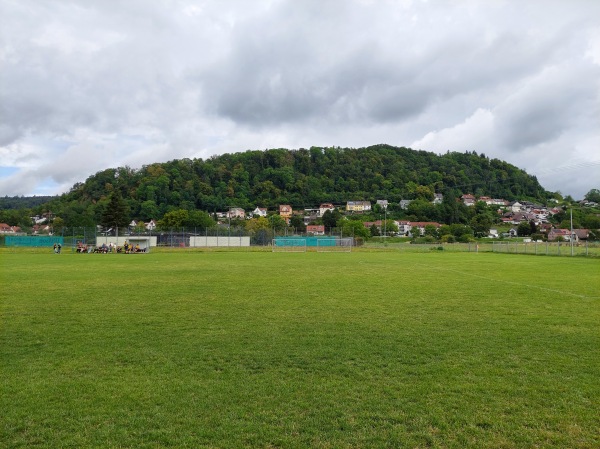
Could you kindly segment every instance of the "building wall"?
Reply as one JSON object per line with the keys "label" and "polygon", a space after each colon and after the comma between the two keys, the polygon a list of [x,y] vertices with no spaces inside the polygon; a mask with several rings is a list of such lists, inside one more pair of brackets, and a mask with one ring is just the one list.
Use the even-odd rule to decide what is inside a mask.
{"label": "building wall", "polygon": [[236,236],[232,237],[226,236],[190,236],[189,246],[192,247],[250,247],[250,236]]}
{"label": "building wall", "polygon": [[[135,244],[141,241],[141,239],[148,239],[150,247],[157,247],[157,237],[155,236],[146,237],[142,236],[121,236],[117,237],[113,236],[100,236],[96,237],[96,241],[95,246],[100,246],[103,244],[110,245],[108,244],[112,243],[117,246],[123,246],[126,241]],[[139,246],[142,246],[141,242]]]}

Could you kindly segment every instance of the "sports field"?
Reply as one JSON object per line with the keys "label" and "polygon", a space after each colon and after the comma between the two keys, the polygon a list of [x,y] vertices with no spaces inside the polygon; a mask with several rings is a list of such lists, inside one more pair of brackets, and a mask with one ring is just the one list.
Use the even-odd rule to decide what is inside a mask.
{"label": "sports field", "polygon": [[221,252],[154,252],[138,255],[51,253],[0,252],[0,447],[30,447],[351,448],[430,447],[441,448],[600,448],[600,259],[546,257],[485,253],[413,253],[384,252],[320,253]]}

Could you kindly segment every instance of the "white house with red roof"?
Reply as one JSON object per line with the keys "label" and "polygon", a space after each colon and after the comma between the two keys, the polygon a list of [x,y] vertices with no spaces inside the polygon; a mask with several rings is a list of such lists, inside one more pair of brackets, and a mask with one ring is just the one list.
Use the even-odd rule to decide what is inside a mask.
{"label": "white house with red roof", "polygon": [[410,221],[397,221],[396,223],[398,227],[398,231],[400,235],[408,235],[410,232],[412,228]]}
{"label": "white house with red roof", "polygon": [[327,211],[331,211],[332,213],[335,209],[335,206],[331,203],[322,203],[319,207],[318,212],[318,216],[322,217]]}
{"label": "white house with red roof", "polygon": [[467,206],[471,206],[475,205],[476,201],[476,199],[474,195],[470,194],[463,194],[461,197],[462,202]]}
{"label": "white house with red roof", "polygon": [[410,222],[411,228],[411,233],[413,234],[418,231],[421,236],[425,234],[425,228],[428,226],[432,226],[438,229],[442,226],[440,223],[434,222]]}
{"label": "white house with red roof", "polygon": [[4,223],[0,223],[0,234],[15,234],[21,232],[21,228],[17,226],[9,226],[8,224]]}
{"label": "white house with red roof", "polygon": [[307,233],[315,235],[325,235],[325,226],[323,225],[307,225],[306,230]]}
{"label": "white house with red roof", "polygon": [[261,217],[267,217],[267,209],[265,208],[256,207],[252,212],[253,217],[254,216]]}

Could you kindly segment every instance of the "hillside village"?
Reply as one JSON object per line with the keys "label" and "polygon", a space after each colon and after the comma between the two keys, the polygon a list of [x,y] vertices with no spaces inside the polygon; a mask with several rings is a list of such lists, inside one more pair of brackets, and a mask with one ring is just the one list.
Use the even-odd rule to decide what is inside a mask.
{"label": "hillside village", "polygon": [[[526,201],[508,201],[504,199],[465,194],[456,200],[468,207],[474,207],[479,201],[491,207],[497,215],[496,224],[491,226],[486,234],[479,237],[498,238],[508,238],[522,236],[517,227],[523,223],[531,224],[546,241],[573,241],[587,240],[590,236],[590,229],[569,229],[558,227],[551,222],[551,218],[565,210],[561,206],[550,207]],[[217,225],[230,226],[233,219],[236,223],[254,218],[265,218],[275,215],[279,216],[289,227],[294,217],[301,218],[306,234],[315,236],[326,235],[328,230],[322,222],[327,213],[336,211],[342,215],[360,221],[360,216],[372,214],[374,210],[385,215],[391,204],[386,200],[378,200],[374,205],[369,201],[356,200],[338,206],[331,203],[321,203],[319,207],[294,210],[289,204],[281,204],[276,211],[270,211],[266,208],[258,207],[248,211],[238,207],[230,207],[227,211],[217,212],[215,216]],[[409,237],[419,237],[435,234],[444,224],[433,221],[418,221],[389,219],[370,221],[361,221],[364,227],[371,230],[372,234],[379,235]],[[31,235],[52,235],[51,212],[32,218]],[[153,219],[147,222],[139,222],[133,219],[129,224],[129,228],[152,232],[160,229],[160,220]],[[0,235],[22,235],[26,233],[19,227],[0,222]],[[431,203],[438,205],[443,203],[443,194],[436,193]],[[397,206],[401,209],[407,209],[413,200],[401,200]],[[597,207],[597,203],[582,201],[580,207]],[[499,232],[499,227],[506,231]]]}

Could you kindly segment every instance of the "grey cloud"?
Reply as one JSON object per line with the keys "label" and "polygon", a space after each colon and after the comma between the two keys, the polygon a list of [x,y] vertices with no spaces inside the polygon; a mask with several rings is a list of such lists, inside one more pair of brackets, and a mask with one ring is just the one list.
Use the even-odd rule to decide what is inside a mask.
{"label": "grey cloud", "polygon": [[[383,141],[404,146],[414,142],[451,143],[464,149],[488,141],[491,148],[477,149],[498,156],[530,153],[565,136],[588,151],[590,136],[597,134],[598,110],[591,105],[598,100],[598,65],[585,56],[600,14],[600,2],[536,0],[527,3],[466,1],[458,3],[276,0],[263,2],[230,1],[173,2],[119,1],[28,1],[0,3],[0,16],[7,17],[0,32],[0,149],[15,166],[27,166],[8,153],[22,143],[22,159],[35,155],[39,160],[28,179],[52,177],[59,182],[84,178],[107,165],[140,164],[181,157],[277,146],[328,144],[354,146]],[[488,111],[485,132],[476,132],[477,120],[469,120],[477,110]],[[89,161],[85,174],[69,161]],[[63,155],[60,169],[51,164]]]}
{"label": "grey cloud", "polygon": [[505,147],[510,151],[516,151],[545,142],[554,140],[564,132],[572,128],[576,122],[584,120],[594,108],[600,100],[599,91],[594,92],[593,86],[597,84],[597,80],[600,75],[600,68],[589,67],[585,68],[572,68],[567,65],[563,65],[543,72],[499,106],[496,112],[498,116],[497,131]]}
{"label": "grey cloud", "polygon": [[[331,11],[331,17],[324,12],[317,18],[303,10],[299,20],[290,11],[289,3],[285,7],[269,11],[269,15],[255,18],[239,25],[223,58],[197,77],[207,94],[207,109],[214,113],[251,126],[268,126],[299,120],[329,122],[342,120],[375,122],[401,120],[420,115],[427,107],[464,93],[495,88],[533,74],[542,66],[557,58],[561,37],[552,35],[525,42],[515,31],[502,29],[491,37],[484,36],[485,27],[477,26],[469,33],[468,28],[454,23],[445,38],[408,24],[405,18],[377,16],[380,21],[375,24],[356,16],[356,10]],[[419,39],[423,39],[427,45],[420,47]]]}

